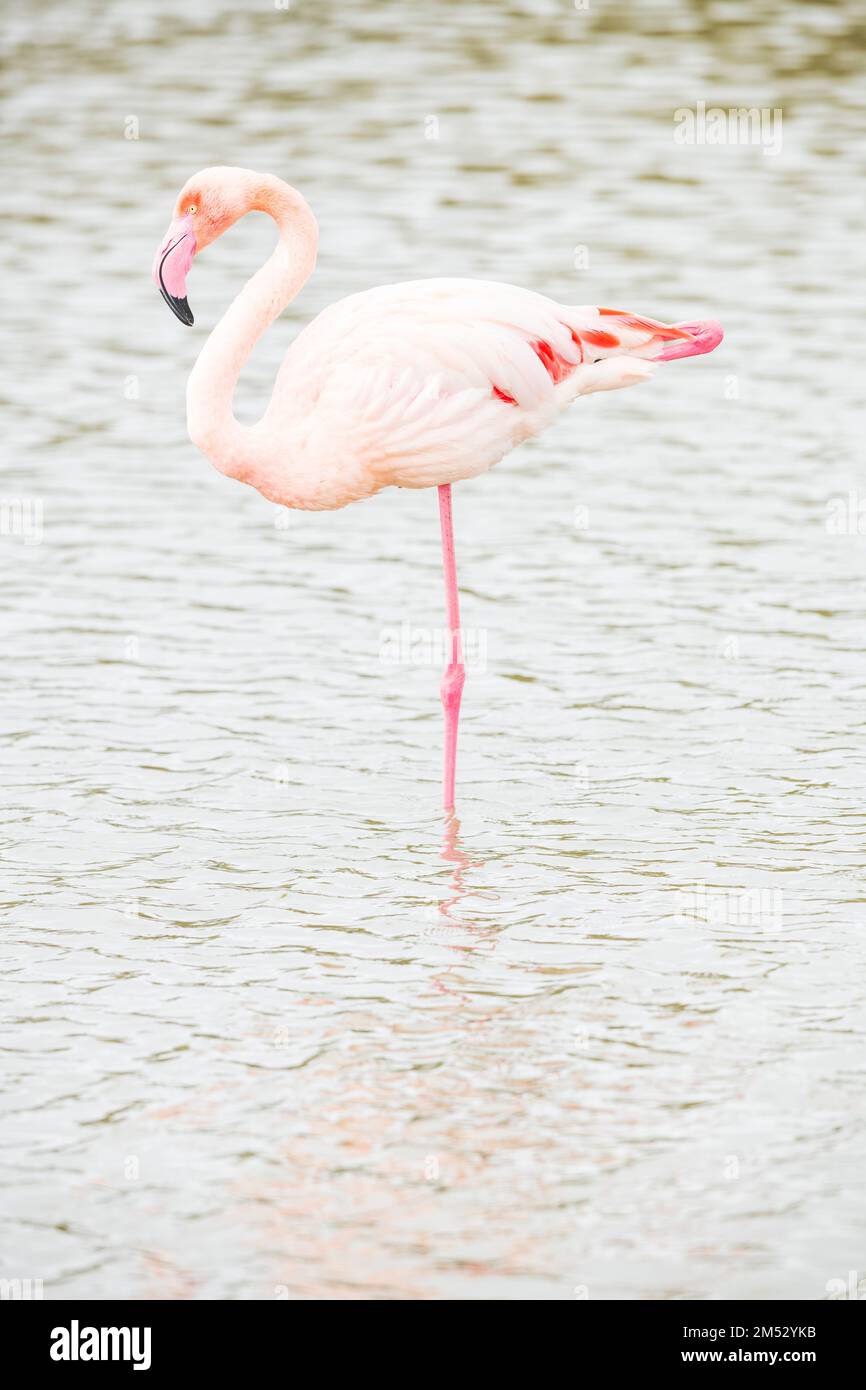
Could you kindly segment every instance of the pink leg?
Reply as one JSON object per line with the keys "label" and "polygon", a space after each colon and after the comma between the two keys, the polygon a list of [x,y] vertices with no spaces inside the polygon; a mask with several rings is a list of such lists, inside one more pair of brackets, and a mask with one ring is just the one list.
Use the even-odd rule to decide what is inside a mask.
{"label": "pink leg", "polygon": [[454,544],[450,485],[439,485],[438,490],[449,638],[449,660],[441,684],[441,697],[445,715],[445,741],[443,786],[444,808],[449,811],[454,809],[456,756],[459,714],[465,678],[465,670],[462,660],[462,638],[460,630],[459,603]]}

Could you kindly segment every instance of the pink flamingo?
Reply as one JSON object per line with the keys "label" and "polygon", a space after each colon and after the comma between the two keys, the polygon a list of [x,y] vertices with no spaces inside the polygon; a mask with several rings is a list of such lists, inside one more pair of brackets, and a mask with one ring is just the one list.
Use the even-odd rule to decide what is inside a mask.
{"label": "pink flamingo", "polygon": [[251,428],[238,423],[231,408],[236,381],[256,341],[304,285],[315,265],[318,227],[304,196],[278,178],[240,168],[212,167],[189,178],[177,200],[171,224],[154,260],[153,278],[180,322],[193,324],[185,283],[195,255],[250,211],[264,211],[275,220],[280,238],[273,253],[237,296],[204,345],[188,381],[187,415],[190,438],[220,472],[250,485],[276,504],[308,510],[337,509],[389,487],[438,488],[450,653],[440,691],[445,714],[444,807],[453,811],[458,722],[464,679],[452,517],[451,483],[483,473],[522,441],[541,432],[574,398],[646,381],[657,362],[709,352],[722,340],[722,328],[711,320],[673,325],[611,308],[563,306],[537,293],[508,285],[468,279],[432,279],[383,286],[347,297],[324,311],[299,334],[286,353],[265,415]]}

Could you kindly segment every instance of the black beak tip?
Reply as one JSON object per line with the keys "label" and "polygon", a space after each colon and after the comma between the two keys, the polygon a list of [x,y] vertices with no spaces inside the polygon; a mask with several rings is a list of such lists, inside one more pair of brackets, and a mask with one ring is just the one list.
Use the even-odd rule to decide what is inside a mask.
{"label": "black beak tip", "polygon": [[176,300],[172,306],[179,320],[188,326],[194,325],[194,317],[186,298]]}
{"label": "black beak tip", "polygon": [[185,325],[190,326],[194,325],[194,317],[189,305],[186,297],[180,299],[171,295],[160,285],[160,290],[163,298],[177,318]]}

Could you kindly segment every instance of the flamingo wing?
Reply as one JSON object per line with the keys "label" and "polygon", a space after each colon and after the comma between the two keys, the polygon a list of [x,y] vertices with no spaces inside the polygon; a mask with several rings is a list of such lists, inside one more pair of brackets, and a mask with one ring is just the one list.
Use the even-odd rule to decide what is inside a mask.
{"label": "flamingo wing", "polygon": [[392,482],[415,488],[459,480],[486,470],[520,441],[542,430],[576,395],[633,384],[651,374],[650,360],[670,342],[690,339],[688,332],[625,312],[588,306],[564,306],[531,291],[491,282],[451,279],[419,281],[385,286],[346,298],[322,312],[295,340],[280,371],[271,409],[304,429],[303,449],[322,465],[327,452],[339,456],[343,470],[354,465],[364,495]]}

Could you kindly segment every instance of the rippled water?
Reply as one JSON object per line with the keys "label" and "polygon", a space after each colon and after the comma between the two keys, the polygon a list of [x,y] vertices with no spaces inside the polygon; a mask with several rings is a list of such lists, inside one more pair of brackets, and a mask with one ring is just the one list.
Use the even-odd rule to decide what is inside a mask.
{"label": "rippled water", "polygon": [[[5,380],[3,778],[2,1277],[43,1278],[46,1297],[681,1298],[827,1296],[827,1281],[864,1268],[864,1033],[864,499],[858,299],[863,230],[863,36],[856,4],[452,4],[133,4],[65,2],[19,11],[8,22],[5,288],[14,358]],[[720,317],[729,336],[714,357],[671,365],[648,387],[582,402],[551,432],[454,494],[465,624],[477,642],[463,706],[458,827],[438,812],[441,734],[436,643],[443,607],[436,494],[393,491],[337,514],[284,514],[209,468],[185,438],[183,387],[206,332],[271,244],[270,225],[252,217],[203,257],[189,283],[198,325],[181,330],[149,283],[150,260],[187,174],[216,161],[269,169],[303,188],[324,231],[317,276],[261,345],[243,381],[241,413],[257,415],[294,329],[329,301],[379,281],[446,273],[511,280],[571,302],[608,302],[670,319]],[[673,111],[701,102],[782,109],[783,149],[676,144]]]}

